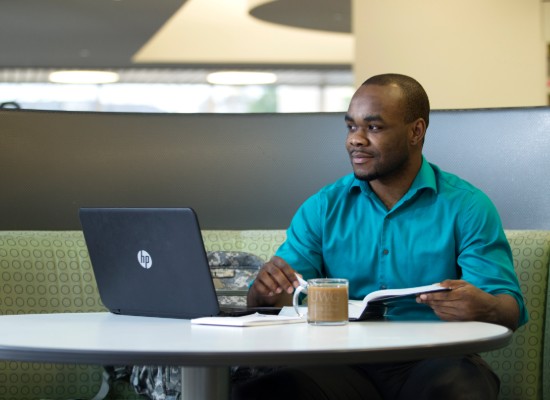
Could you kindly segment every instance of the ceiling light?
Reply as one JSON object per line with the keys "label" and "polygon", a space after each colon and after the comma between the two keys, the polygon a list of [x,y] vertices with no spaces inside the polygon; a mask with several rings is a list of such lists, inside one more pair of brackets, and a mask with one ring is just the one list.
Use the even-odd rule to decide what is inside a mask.
{"label": "ceiling light", "polygon": [[92,84],[113,83],[119,80],[118,74],[114,72],[104,71],[80,70],[67,70],[65,71],[56,71],[49,74],[49,81],[55,83],[84,84]]}
{"label": "ceiling light", "polygon": [[207,77],[207,81],[212,84],[225,85],[252,85],[271,84],[277,81],[277,77],[274,73],[262,72],[229,71],[221,71],[219,72],[210,73]]}

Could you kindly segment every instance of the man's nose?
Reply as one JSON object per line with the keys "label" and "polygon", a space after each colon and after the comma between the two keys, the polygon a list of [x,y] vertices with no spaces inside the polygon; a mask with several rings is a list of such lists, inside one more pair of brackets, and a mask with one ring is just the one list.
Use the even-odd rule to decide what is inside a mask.
{"label": "man's nose", "polygon": [[362,130],[358,130],[357,132],[351,133],[348,136],[348,143],[352,146],[356,147],[360,146],[364,146],[368,145],[368,140],[366,136]]}

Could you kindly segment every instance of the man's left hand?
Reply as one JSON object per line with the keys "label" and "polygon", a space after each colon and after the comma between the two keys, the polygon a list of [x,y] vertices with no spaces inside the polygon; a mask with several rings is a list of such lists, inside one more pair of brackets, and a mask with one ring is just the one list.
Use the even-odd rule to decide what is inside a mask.
{"label": "man's left hand", "polygon": [[480,321],[496,323],[506,326],[513,330],[517,327],[519,313],[519,309],[516,301],[512,296],[504,294],[500,295],[492,295],[482,290],[463,280],[447,280],[440,282],[441,286],[451,288],[451,291],[428,293],[417,296],[417,302],[430,306],[434,311],[437,316],[443,320],[452,321]]}

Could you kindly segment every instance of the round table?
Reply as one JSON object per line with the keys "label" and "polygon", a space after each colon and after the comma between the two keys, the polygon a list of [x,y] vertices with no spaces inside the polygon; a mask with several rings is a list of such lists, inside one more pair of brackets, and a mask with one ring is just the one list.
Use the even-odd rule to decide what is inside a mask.
{"label": "round table", "polygon": [[479,322],[446,322],[380,321],[354,322],[341,326],[315,326],[305,323],[251,327],[208,326],[191,324],[189,320],[115,315],[110,313],[67,313],[63,314],[31,314],[0,317],[0,359],[24,361],[113,365],[175,365],[183,367],[182,399],[223,399],[229,397],[229,367],[233,365],[318,365],[400,361],[489,351],[506,346],[511,339],[512,331],[502,326]]}

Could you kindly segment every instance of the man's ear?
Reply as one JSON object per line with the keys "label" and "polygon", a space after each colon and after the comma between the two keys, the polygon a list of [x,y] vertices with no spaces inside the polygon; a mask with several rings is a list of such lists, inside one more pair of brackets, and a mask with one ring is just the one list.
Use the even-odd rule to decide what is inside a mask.
{"label": "man's ear", "polygon": [[410,144],[413,145],[423,144],[426,131],[426,123],[423,118],[419,118],[411,124],[410,140]]}

